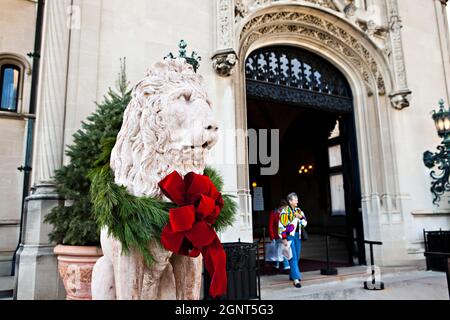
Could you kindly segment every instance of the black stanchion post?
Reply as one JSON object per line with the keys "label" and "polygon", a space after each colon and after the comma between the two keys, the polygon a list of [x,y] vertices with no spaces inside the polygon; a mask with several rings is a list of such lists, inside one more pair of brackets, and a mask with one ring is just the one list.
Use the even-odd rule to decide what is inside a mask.
{"label": "black stanchion post", "polygon": [[371,275],[372,279],[370,284],[370,286],[368,281],[364,281],[364,288],[367,290],[384,290],[384,283],[380,281],[381,282],[376,282],[376,273],[374,259],[373,248],[374,242],[367,241],[369,242],[366,243],[369,243],[370,247],[371,271]]}
{"label": "black stanchion post", "polygon": [[326,258],[327,262],[326,267],[325,269],[321,269],[321,275],[327,275],[329,276],[338,274],[338,270],[335,268],[330,268],[329,259],[329,236],[327,232],[326,237]]}
{"label": "black stanchion post", "polygon": [[448,290],[449,298],[450,300],[450,257],[447,257],[446,260],[447,260],[446,267],[446,274]]}

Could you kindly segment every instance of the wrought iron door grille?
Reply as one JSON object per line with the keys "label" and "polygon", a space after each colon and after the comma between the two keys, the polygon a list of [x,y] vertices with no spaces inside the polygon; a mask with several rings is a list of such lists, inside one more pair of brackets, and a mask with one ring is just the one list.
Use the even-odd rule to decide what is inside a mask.
{"label": "wrought iron door grille", "polygon": [[353,103],[351,89],[344,75],[328,61],[312,53],[302,49],[289,47],[273,47],[260,49],[254,52],[247,58],[245,68],[247,83],[247,96],[254,98],[266,99],[289,103],[297,103],[309,107],[325,109],[342,112],[351,112]]}

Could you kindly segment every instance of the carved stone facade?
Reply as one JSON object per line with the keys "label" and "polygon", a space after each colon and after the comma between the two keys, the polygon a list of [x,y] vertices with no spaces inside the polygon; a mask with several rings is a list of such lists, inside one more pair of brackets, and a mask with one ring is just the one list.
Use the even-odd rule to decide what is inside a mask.
{"label": "carved stone facade", "polygon": [[308,13],[298,12],[291,10],[277,11],[273,12],[269,12],[255,17],[244,25],[240,33],[241,50],[245,52],[253,42],[264,36],[280,33],[291,33],[316,40],[324,45],[332,48],[336,51],[345,56],[360,72],[363,77],[369,96],[376,92],[380,95],[386,94],[385,81],[377,62],[368,48],[342,27],[338,26],[333,22],[322,17]]}
{"label": "carved stone facade", "polygon": [[[301,4],[303,3],[337,11],[341,11],[336,4],[340,1],[326,0],[293,0],[289,1],[277,0],[235,0],[235,18],[237,23],[243,18],[247,16],[251,13],[274,4]],[[349,3],[348,7],[352,7],[353,3]]]}
{"label": "carved stone facade", "polygon": [[[263,36],[279,33],[294,33],[320,41],[325,45],[330,46],[342,54],[358,68],[364,80],[368,94],[373,95],[376,91],[380,96],[388,93],[393,107],[397,109],[402,109],[410,105],[411,93],[407,85],[401,34],[401,22],[398,12],[397,0],[388,0],[386,4],[389,21],[376,23],[375,21],[382,12],[370,13],[365,6],[357,6],[355,1],[323,0],[234,0],[234,19],[230,16],[232,1],[228,0],[219,0],[217,14],[219,27],[217,37],[218,41],[217,52],[213,58],[213,67],[220,76],[230,76],[235,64],[234,60],[236,49],[232,39],[239,39],[240,50],[245,52],[249,45]],[[373,56],[373,51],[380,51],[382,59],[389,60],[392,67],[388,75],[394,78],[394,86],[392,92],[386,92],[385,80],[376,60]],[[354,30],[353,34],[335,23],[335,18],[330,13],[328,21],[325,15],[295,12],[297,7],[311,7],[334,12],[342,22],[347,23],[350,28]],[[364,41],[359,39],[358,32],[366,33],[368,40]],[[219,53],[225,49],[227,54]],[[234,30],[235,34],[231,34],[230,30]],[[227,62],[231,57],[232,63]]]}

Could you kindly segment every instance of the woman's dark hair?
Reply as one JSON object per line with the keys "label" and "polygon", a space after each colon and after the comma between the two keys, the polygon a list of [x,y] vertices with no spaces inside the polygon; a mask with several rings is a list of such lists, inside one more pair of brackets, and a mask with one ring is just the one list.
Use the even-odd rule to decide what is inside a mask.
{"label": "woman's dark hair", "polygon": [[294,192],[291,193],[287,195],[287,201],[291,201],[295,196],[298,200],[298,197],[296,193]]}
{"label": "woman's dark hair", "polygon": [[285,199],[281,199],[279,205],[279,207],[285,207],[289,204],[288,203]]}

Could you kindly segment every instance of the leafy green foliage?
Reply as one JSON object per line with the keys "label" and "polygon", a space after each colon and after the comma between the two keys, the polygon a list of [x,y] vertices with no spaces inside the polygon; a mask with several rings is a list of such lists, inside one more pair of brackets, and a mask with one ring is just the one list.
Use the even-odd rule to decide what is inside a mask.
{"label": "leafy green foliage", "polygon": [[73,135],[73,144],[67,147],[66,154],[70,159],[69,163],[55,172],[54,179],[59,194],[67,201],[65,206],[55,207],[46,217],[45,221],[53,225],[54,229],[49,236],[50,240],[59,244],[72,245],[99,245],[99,227],[92,214],[92,207],[90,199],[90,182],[88,178],[89,173],[102,150],[101,141],[108,137],[117,135],[122,123],[123,113],[131,98],[131,90],[128,90],[128,82],[126,76],[125,61],[122,62],[120,75],[116,83],[116,92],[110,88],[102,103],[97,105],[96,111],[88,117],[86,122],[82,122],[82,128]]}
{"label": "leafy green foliage", "polygon": [[[233,200],[234,196],[226,194],[222,194],[223,199],[224,203],[224,206],[220,213],[214,225],[213,226],[217,232],[222,232],[228,227],[233,225],[236,212],[237,212],[237,203]],[[205,167],[204,174],[209,177],[211,181],[216,187],[219,192],[223,192],[223,179],[214,169],[210,167]]]}
{"label": "leafy green foliage", "polygon": [[91,193],[94,213],[100,226],[108,226],[108,230],[111,235],[122,243],[123,252],[128,252],[131,247],[138,249],[143,255],[148,264],[152,264],[153,258],[148,249],[148,242],[152,239],[158,238],[163,228],[168,222],[168,211],[173,205],[169,203],[165,203],[154,198],[150,197],[136,197],[129,194],[125,187],[115,184],[113,174],[108,165],[93,169],[90,175],[92,180]]}

